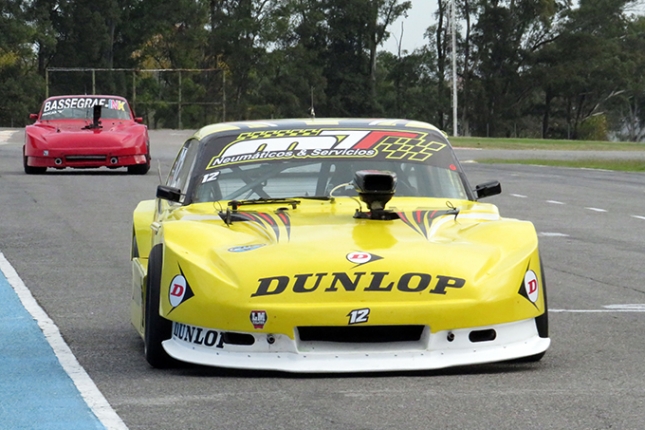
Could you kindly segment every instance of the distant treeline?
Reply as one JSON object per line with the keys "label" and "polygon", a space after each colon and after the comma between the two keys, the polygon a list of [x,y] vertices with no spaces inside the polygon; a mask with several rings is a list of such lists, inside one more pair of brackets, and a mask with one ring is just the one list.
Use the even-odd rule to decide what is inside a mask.
{"label": "distant treeline", "polygon": [[432,0],[436,13],[429,20],[424,46],[412,52],[384,52],[383,41],[394,36],[398,41],[406,30],[392,24],[410,11],[410,1],[391,0],[0,0],[0,126],[24,126],[30,112],[37,111],[46,94],[119,94],[133,100],[138,115],[144,116],[151,127],[192,128],[223,120],[262,119],[311,116],[313,108],[316,117],[388,117],[416,119],[433,123],[453,135],[452,17],[455,16],[458,135],[503,136],[640,141],[645,135],[645,17],[638,14],[639,0],[454,0],[454,15],[451,0]]}

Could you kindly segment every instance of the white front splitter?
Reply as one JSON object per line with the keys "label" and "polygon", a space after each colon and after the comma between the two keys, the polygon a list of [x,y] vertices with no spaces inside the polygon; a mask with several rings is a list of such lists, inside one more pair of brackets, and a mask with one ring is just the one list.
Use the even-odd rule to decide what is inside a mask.
{"label": "white front splitter", "polygon": [[[438,369],[450,367],[503,361],[536,355],[546,351],[550,344],[550,338],[539,338],[534,318],[522,321],[476,328],[445,331],[430,334],[427,329],[421,342],[404,342],[388,344],[338,344],[331,342],[320,342],[317,349],[308,344],[305,352],[301,349],[304,344],[283,335],[274,335],[275,343],[266,343],[267,334],[252,334],[256,339],[255,345],[226,345],[218,348],[214,342],[189,342],[177,336],[163,342],[164,348],[169,355],[178,360],[203,365],[229,368],[267,370],[304,373],[361,372],[396,371]],[[480,342],[471,342],[468,337],[472,330],[495,330],[495,340]]]}

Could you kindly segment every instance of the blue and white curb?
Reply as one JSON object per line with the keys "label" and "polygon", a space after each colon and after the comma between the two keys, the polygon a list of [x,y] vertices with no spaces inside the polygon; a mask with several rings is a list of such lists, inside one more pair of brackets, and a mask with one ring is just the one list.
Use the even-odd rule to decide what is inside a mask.
{"label": "blue and white curb", "polygon": [[73,354],[61,335],[58,328],[36,301],[15,270],[0,252],[0,341],[0,427],[16,429],[44,429],[53,430],[94,429],[127,430],[126,425],[112,408]]}

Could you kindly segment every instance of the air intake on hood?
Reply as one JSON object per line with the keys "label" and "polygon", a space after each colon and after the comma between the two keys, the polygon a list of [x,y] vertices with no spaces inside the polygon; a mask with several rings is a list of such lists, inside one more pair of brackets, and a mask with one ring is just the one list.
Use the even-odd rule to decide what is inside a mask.
{"label": "air intake on hood", "polygon": [[396,187],[397,179],[396,174],[388,171],[364,170],[355,172],[353,182],[354,186],[360,198],[368,207],[368,212],[356,211],[355,218],[371,219],[376,220],[392,220],[400,218],[396,213],[385,209],[385,205],[389,202],[394,195]]}

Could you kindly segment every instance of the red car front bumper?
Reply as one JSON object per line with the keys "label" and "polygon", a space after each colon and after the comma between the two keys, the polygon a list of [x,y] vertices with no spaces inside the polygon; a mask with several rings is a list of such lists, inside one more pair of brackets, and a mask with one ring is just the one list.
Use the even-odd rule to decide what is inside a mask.
{"label": "red car front bumper", "polygon": [[146,154],[130,155],[122,155],[106,153],[98,154],[92,154],[62,151],[49,151],[49,155],[36,157],[32,156],[27,156],[27,165],[31,167],[41,167],[62,169],[67,168],[96,168],[103,167],[114,168],[125,167],[140,164],[146,164],[148,161]]}

